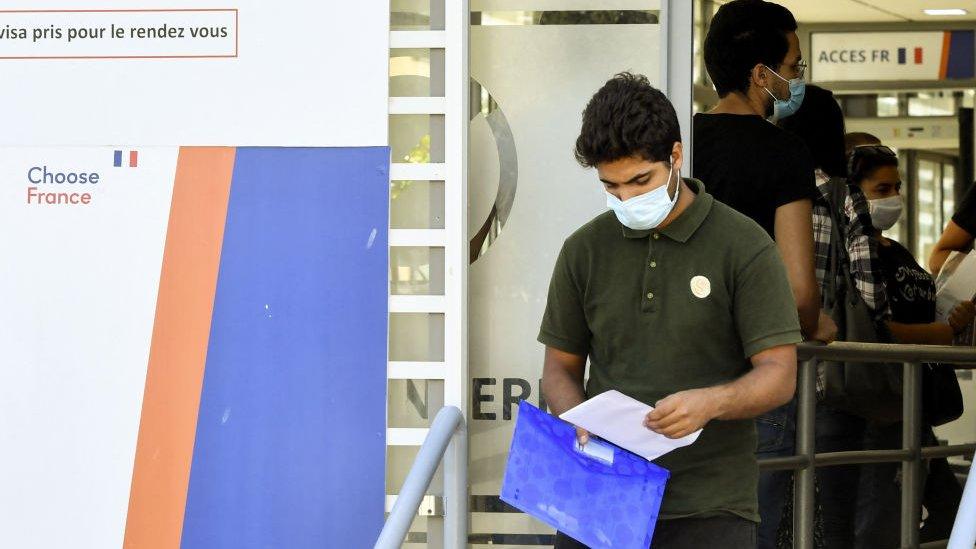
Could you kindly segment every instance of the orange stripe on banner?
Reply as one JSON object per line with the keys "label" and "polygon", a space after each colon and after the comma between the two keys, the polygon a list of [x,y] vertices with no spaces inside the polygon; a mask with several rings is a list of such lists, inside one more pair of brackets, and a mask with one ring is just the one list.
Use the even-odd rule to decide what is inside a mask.
{"label": "orange stripe on banner", "polygon": [[235,152],[233,148],[201,148],[180,148],[163,260],[125,533],[124,547],[134,549],[176,549],[180,544],[201,392]]}
{"label": "orange stripe on banner", "polygon": [[939,80],[947,78],[947,73],[951,43],[951,32],[945,30],[944,34],[940,64]]}

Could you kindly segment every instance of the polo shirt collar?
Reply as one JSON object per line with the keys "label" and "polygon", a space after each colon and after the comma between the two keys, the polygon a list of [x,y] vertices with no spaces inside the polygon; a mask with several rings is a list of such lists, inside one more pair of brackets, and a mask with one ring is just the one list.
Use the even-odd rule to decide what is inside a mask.
{"label": "polo shirt collar", "polygon": [[713,197],[706,192],[703,183],[693,178],[682,178],[686,185],[696,194],[696,198],[682,214],[663,229],[635,230],[621,224],[624,236],[633,239],[645,238],[656,232],[661,234],[675,241],[684,243],[692,236],[705,220],[712,207],[714,201]]}

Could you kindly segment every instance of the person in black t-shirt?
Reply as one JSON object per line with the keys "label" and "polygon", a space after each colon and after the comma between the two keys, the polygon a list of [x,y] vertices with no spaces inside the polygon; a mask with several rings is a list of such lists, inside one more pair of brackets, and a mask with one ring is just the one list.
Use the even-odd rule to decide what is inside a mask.
{"label": "person in black t-shirt", "polygon": [[[768,118],[782,119],[794,113],[802,103],[805,87],[802,79],[805,67],[800,50],[795,18],[785,7],[760,0],[735,0],[721,6],[712,20],[704,44],[705,66],[721,100],[714,110],[694,117],[692,171],[714,197],[756,221],[774,239],[785,264],[805,337],[830,343],[838,331],[831,318],[822,313],[819,287],[815,277],[812,202],[817,193],[814,177],[815,166],[810,154],[801,140],[769,122]],[[759,458],[793,455],[792,426],[795,416],[795,400],[756,419]],[[762,472],[759,489],[760,526],[758,548],[774,548],[788,479],[774,472]]]}
{"label": "person in black t-shirt", "polygon": [[[882,272],[892,316],[886,324],[897,343],[950,345],[956,335],[968,326],[976,314],[976,308],[970,300],[957,304],[946,322],[936,321],[935,285],[932,276],[921,267],[909,251],[897,241],[884,237],[881,233],[894,225],[902,215],[903,206],[897,156],[891,149],[882,145],[854,147],[850,162],[850,182],[859,186],[868,198]],[[898,464],[876,464],[863,466],[860,474],[856,525],[856,549],[898,546],[899,505]],[[943,493],[931,494],[926,490],[925,505],[929,512],[925,530],[937,530],[935,523],[940,520],[951,525],[961,490],[950,474],[948,482],[938,482]],[[868,422],[865,431],[864,449],[893,449],[901,446],[901,424],[878,425]],[[949,466],[944,459],[931,461],[929,477],[931,483],[935,475],[944,478]],[[926,438],[931,441],[935,438],[929,427]],[[933,539],[944,539],[940,532]]]}
{"label": "person in black t-shirt", "polygon": [[933,275],[937,275],[952,251],[967,252],[973,248],[974,238],[976,238],[976,182],[974,182],[965,195],[959,206],[930,255],[929,266]]}
{"label": "person in black t-shirt", "polygon": [[814,273],[812,222],[812,201],[817,192],[814,180],[814,163],[803,142],[767,121],[771,115],[781,119],[795,112],[801,103],[805,87],[802,79],[805,67],[800,50],[795,19],[787,9],[777,4],[760,0],[735,0],[720,7],[712,21],[703,47],[706,67],[720,97],[718,105],[710,112],[697,114],[694,119],[693,176],[701,180],[714,197],[753,219],[773,237],[784,259],[797,305],[802,331],[807,338],[831,342],[836,334],[836,325],[820,311],[820,296]]}

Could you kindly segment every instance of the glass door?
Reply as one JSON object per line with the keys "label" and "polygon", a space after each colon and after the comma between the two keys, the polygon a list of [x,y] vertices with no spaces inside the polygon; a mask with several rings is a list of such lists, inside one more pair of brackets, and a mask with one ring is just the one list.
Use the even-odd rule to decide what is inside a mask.
{"label": "glass door", "polygon": [[519,401],[525,399],[544,408],[540,390],[544,348],[536,340],[553,265],[562,242],[571,232],[605,210],[605,196],[594,172],[579,168],[572,153],[586,102],[612,75],[626,70],[647,75],[652,83],[659,81],[662,33],[659,24],[659,0],[615,0],[608,10],[608,2],[593,0],[471,0],[470,56],[469,203],[470,272],[469,279],[470,462],[472,546],[503,545],[507,547],[552,546],[553,530],[501,503],[498,498]]}
{"label": "glass door", "polygon": [[920,264],[925,264],[934,246],[955,210],[956,200],[954,191],[958,157],[952,155],[930,151],[916,150],[904,150],[901,155],[906,167],[903,172],[907,183],[903,189],[906,199],[908,215],[900,225],[906,225],[899,230],[901,240],[915,255]]}

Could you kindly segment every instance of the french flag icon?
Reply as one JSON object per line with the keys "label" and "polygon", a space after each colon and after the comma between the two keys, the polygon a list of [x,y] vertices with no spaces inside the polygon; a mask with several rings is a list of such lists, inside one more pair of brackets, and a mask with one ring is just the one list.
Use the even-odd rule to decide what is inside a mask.
{"label": "french flag icon", "polygon": [[[132,150],[128,152],[128,167],[134,168],[138,166],[138,151]],[[114,167],[123,167],[123,150],[114,150]]]}

